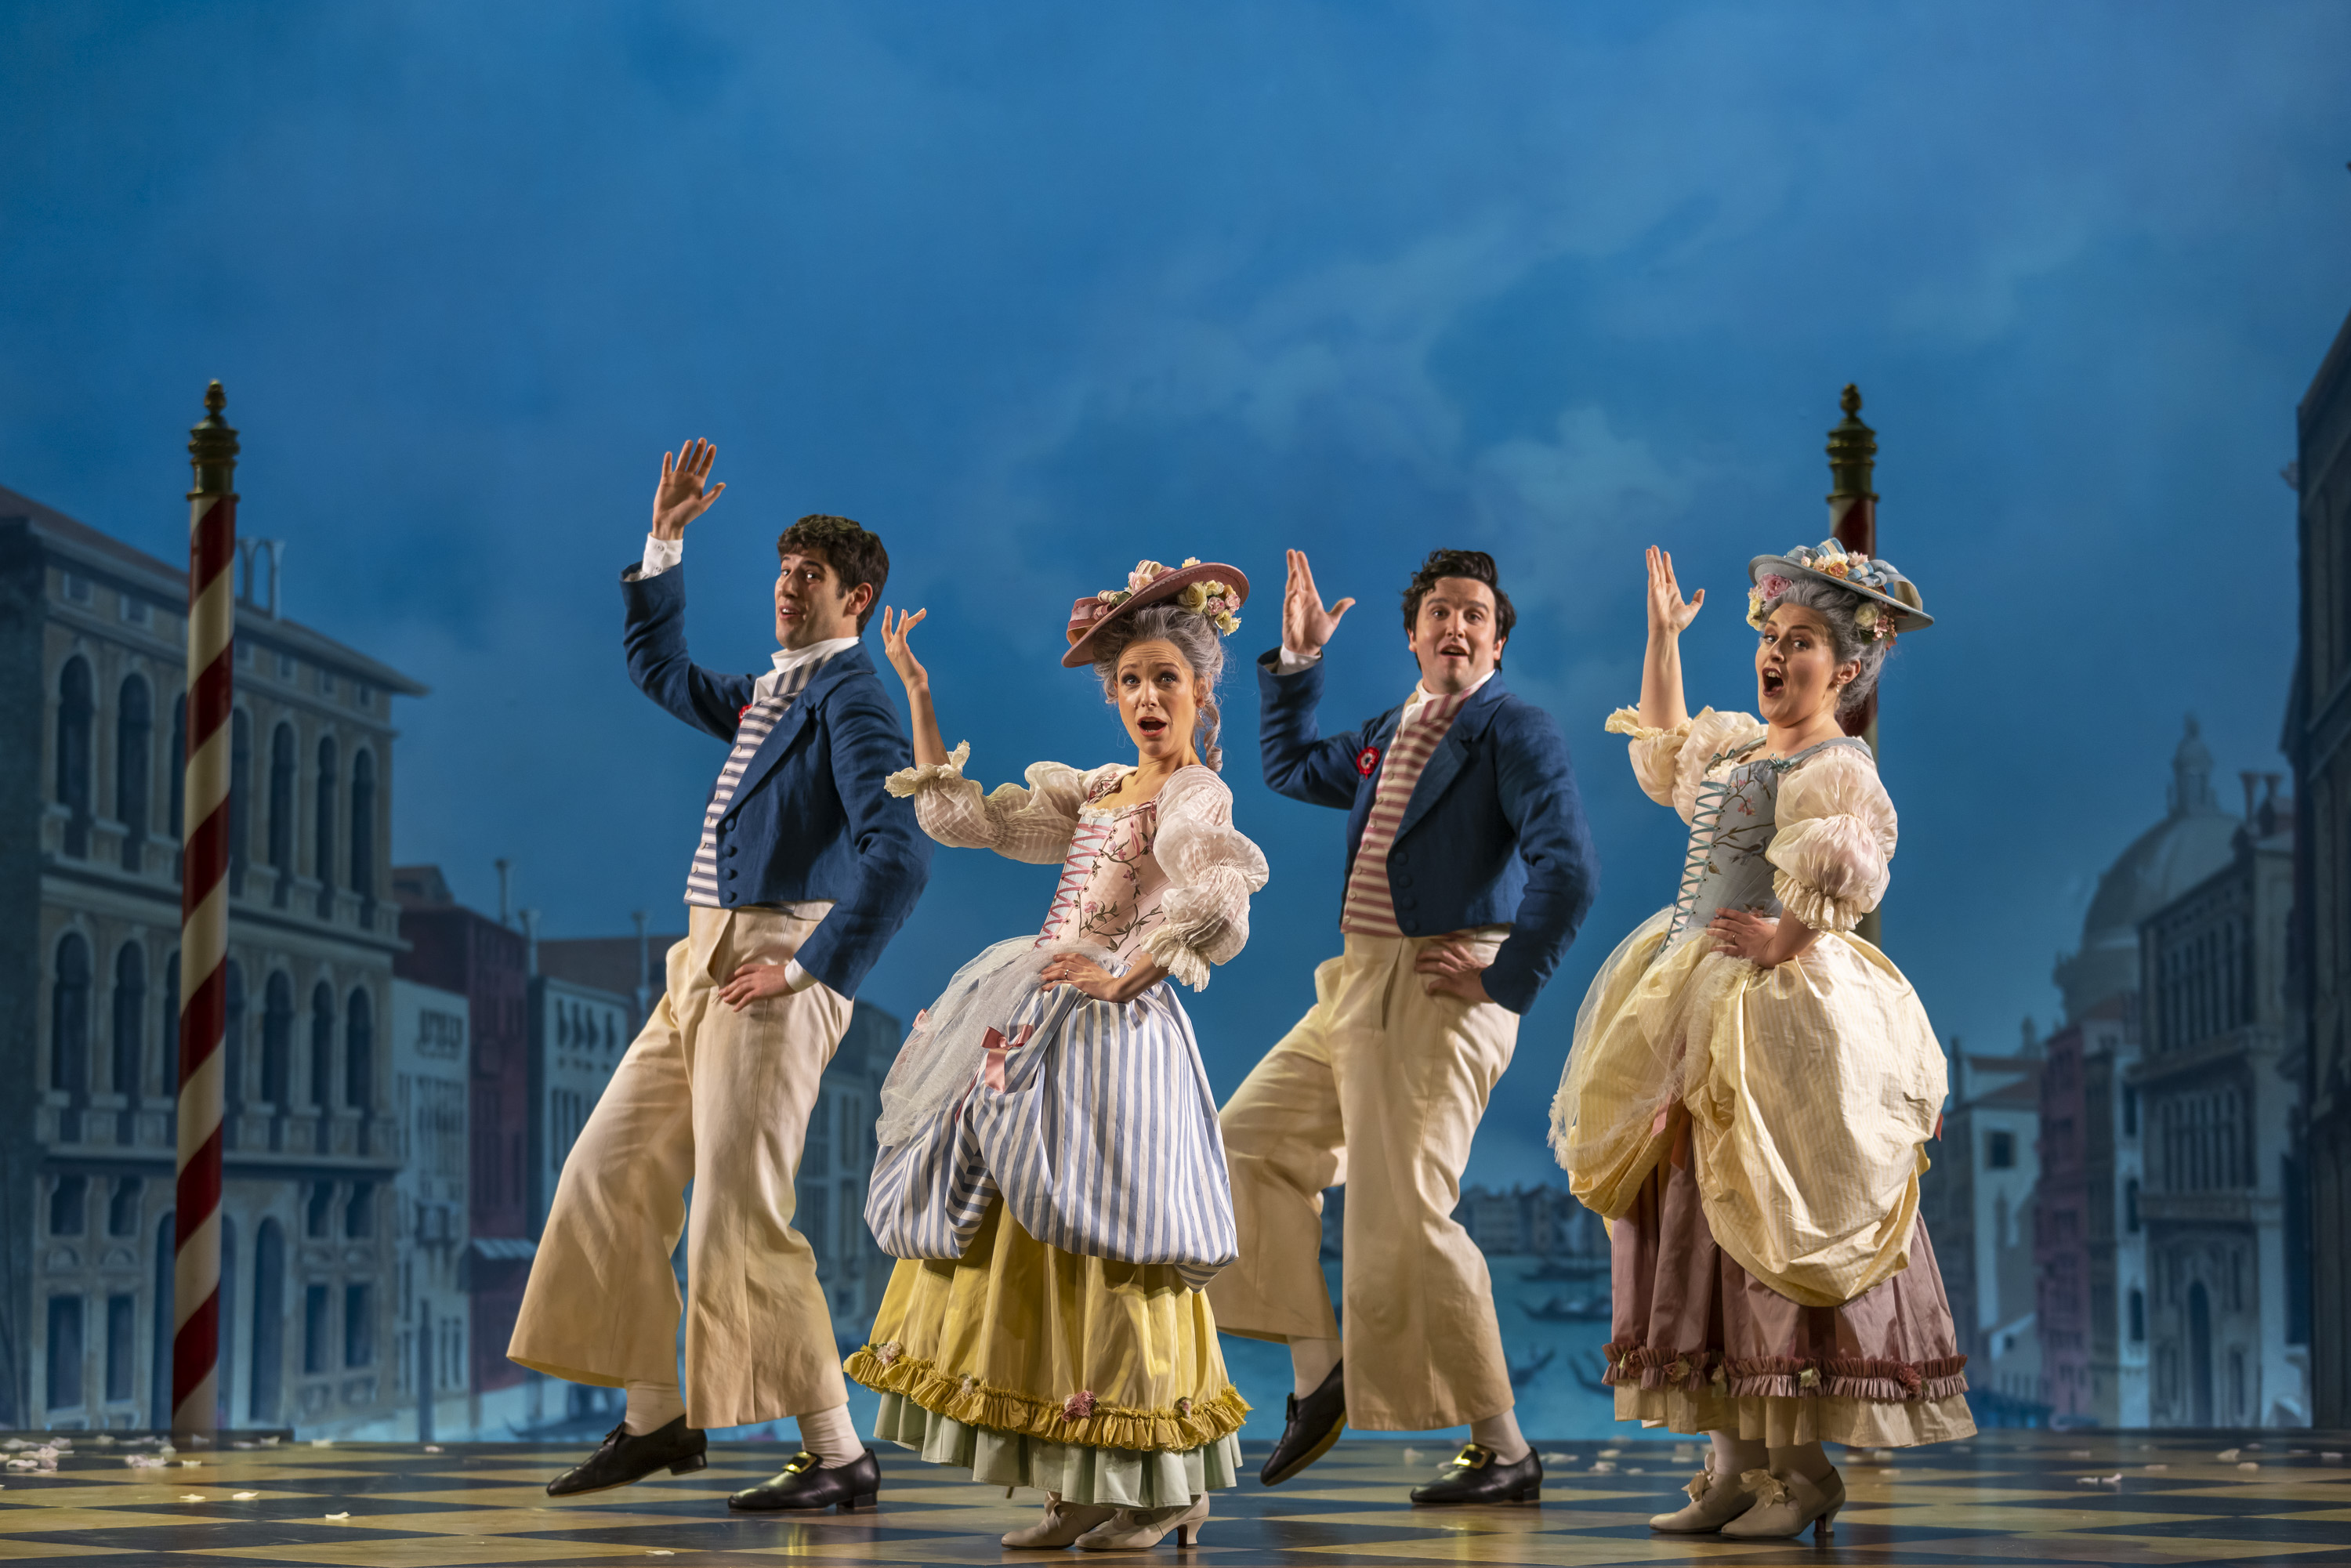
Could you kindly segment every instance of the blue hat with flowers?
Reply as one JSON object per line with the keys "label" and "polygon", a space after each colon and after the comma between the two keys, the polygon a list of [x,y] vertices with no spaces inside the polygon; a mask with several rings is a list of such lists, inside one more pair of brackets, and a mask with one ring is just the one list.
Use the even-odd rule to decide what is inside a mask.
{"label": "blue hat with flowers", "polygon": [[1800,546],[1782,555],[1762,555],[1750,559],[1750,624],[1761,628],[1768,615],[1769,607],[1800,580],[1814,580],[1848,591],[1865,601],[1855,614],[1856,625],[1875,641],[1932,625],[1934,619],[1924,611],[1917,587],[1888,562],[1848,550],[1833,538],[1815,547]]}

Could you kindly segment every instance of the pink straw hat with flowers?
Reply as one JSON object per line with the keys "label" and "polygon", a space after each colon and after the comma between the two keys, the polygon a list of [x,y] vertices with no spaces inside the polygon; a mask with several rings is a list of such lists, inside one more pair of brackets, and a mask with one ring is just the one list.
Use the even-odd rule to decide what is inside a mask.
{"label": "pink straw hat with flowers", "polygon": [[1092,664],[1103,633],[1120,619],[1150,606],[1172,602],[1211,622],[1221,634],[1229,634],[1240,625],[1236,613],[1249,595],[1247,576],[1230,564],[1188,559],[1174,569],[1152,560],[1139,561],[1123,589],[1106,590],[1074,601],[1068,625],[1069,648],[1061,661],[1066,668]]}

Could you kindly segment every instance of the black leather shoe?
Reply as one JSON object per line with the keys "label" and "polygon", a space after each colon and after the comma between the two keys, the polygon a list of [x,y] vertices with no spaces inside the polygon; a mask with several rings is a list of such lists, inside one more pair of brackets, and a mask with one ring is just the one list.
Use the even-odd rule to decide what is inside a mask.
{"label": "black leather shoe", "polygon": [[1538,1455],[1531,1447],[1520,1460],[1510,1465],[1499,1462],[1493,1451],[1474,1442],[1466,1445],[1447,1469],[1427,1485],[1415,1490],[1410,1496],[1415,1506],[1458,1505],[1540,1501],[1542,1471]]}
{"label": "black leather shoe", "polygon": [[1346,1426],[1343,1362],[1333,1365],[1321,1385],[1302,1400],[1293,1394],[1288,1396],[1285,1428],[1261,1469],[1260,1479],[1265,1486],[1278,1485],[1298,1474],[1324,1455],[1338,1439]]}
{"label": "black leather shoe", "polygon": [[665,1467],[674,1476],[703,1469],[706,1463],[706,1441],[704,1430],[688,1427],[682,1415],[647,1435],[632,1435],[618,1424],[586,1461],[548,1483],[546,1490],[549,1496],[562,1497],[602,1490],[633,1483]]}
{"label": "black leather shoe", "polygon": [[817,1456],[804,1451],[795,1455],[772,1480],[731,1495],[728,1507],[739,1511],[821,1510],[838,1505],[842,1512],[877,1506],[881,1477],[877,1457],[869,1446],[859,1458],[845,1466],[820,1468]]}

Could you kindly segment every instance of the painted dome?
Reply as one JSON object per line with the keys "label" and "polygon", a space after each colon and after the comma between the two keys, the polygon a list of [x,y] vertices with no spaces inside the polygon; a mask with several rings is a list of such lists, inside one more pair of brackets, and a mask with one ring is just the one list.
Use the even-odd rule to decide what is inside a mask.
{"label": "painted dome", "polygon": [[2173,760],[2168,813],[2126,849],[2102,876],[2086,915],[2079,950],[2058,962],[2054,977],[2064,996],[2067,1019],[2079,1019],[2097,1003],[2139,986],[2139,923],[2229,863],[2241,819],[2222,808],[2211,786],[2212,755],[2201,740],[2199,724],[2191,715]]}

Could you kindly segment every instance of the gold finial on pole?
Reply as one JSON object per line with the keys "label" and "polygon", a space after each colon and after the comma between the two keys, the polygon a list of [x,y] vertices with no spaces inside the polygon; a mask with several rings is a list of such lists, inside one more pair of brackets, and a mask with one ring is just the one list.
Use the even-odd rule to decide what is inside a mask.
{"label": "gold finial on pole", "polygon": [[1844,417],[1829,434],[1826,449],[1833,477],[1833,488],[1828,497],[1834,509],[1838,502],[1877,498],[1871,487],[1874,476],[1874,460],[1877,446],[1875,431],[1858,417],[1863,400],[1855,384],[1848,383],[1844,389],[1839,403]]}
{"label": "gold finial on pole", "polygon": [[192,500],[205,497],[236,497],[232,487],[236,459],[240,450],[236,431],[221,417],[226,400],[221,382],[215,379],[211,382],[204,400],[208,415],[192,428],[189,448],[195,486],[187,497]]}

